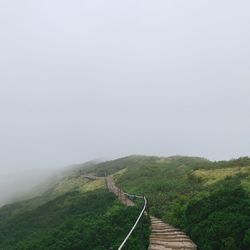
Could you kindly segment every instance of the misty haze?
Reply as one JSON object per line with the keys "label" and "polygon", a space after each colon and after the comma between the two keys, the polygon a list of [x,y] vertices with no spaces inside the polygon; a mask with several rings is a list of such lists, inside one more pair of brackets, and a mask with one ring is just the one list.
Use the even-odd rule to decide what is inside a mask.
{"label": "misty haze", "polygon": [[[152,232],[159,219],[183,231],[193,249],[235,249],[250,250],[250,211],[238,212],[249,205],[250,183],[250,97],[250,2],[245,0],[239,1],[123,1],[76,1],[31,1],[3,0],[0,4],[0,182],[0,243],[0,249],[38,249],[36,243],[42,249],[117,249],[133,224],[135,218],[140,211],[124,193],[133,192],[148,199],[148,214],[157,217],[153,220],[144,214],[141,218],[146,228],[141,235],[145,239],[142,244],[136,229],[126,249],[155,249],[152,242]],[[125,225],[119,232],[113,224],[114,232],[108,231],[111,238],[106,238],[103,244],[101,232],[98,245],[91,245],[89,239],[83,240],[81,226],[91,220],[83,211],[71,218],[63,212],[54,213],[62,201],[61,209],[66,204],[72,204],[68,211],[76,211],[85,204],[93,204],[88,209],[99,215],[98,207],[102,207],[113,219],[115,208],[120,211],[116,222]],[[220,207],[207,206],[206,196],[215,204],[220,204],[221,194],[225,197],[240,197],[229,204],[241,204],[241,208],[228,208],[230,215]],[[74,225],[74,240],[68,238],[70,233],[62,230],[65,221]],[[221,230],[222,225],[232,224],[232,214],[237,214],[234,224],[241,225],[238,229]],[[4,239],[11,231],[7,226],[16,224],[15,230],[22,233],[16,238]],[[109,226],[106,216],[92,221],[93,228],[100,228],[99,221]],[[193,206],[204,213],[199,218],[192,214]],[[41,218],[45,225],[34,225],[35,215]],[[72,221],[76,218],[85,216],[86,221]],[[92,203],[92,195],[98,198],[98,204]],[[54,225],[53,232],[48,229],[46,223]],[[36,242],[32,238],[33,233],[39,235]],[[24,229],[22,220],[27,221],[28,227]],[[62,241],[57,241],[55,235],[61,235]],[[116,205],[116,195],[122,204]],[[203,222],[208,231],[201,230]],[[66,218],[59,226],[59,218]],[[22,213],[35,212],[25,217]],[[52,214],[44,214],[40,211],[48,211]],[[221,222],[218,226],[212,218]]]}

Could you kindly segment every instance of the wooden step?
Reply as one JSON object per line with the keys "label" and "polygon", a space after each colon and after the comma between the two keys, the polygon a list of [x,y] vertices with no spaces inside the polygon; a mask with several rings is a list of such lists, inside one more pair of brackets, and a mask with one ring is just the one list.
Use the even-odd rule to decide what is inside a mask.
{"label": "wooden step", "polygon": [[173,249],[180,250],[196,250],[197,248],[196,246],[186,234],[179,229],[175,228],[159,219],[155,217],[152,216],[150,217],[151,221],[151,227],[152,231],[151,232],[150,239],[149,250],[175,250]]}
{"label": "wooden step", "polygon": [[177,249],[184,249],[182,248],[189,249],[196,249],[194,244],[187,242],[163,242],[159,240],[160,241],[155,241],[155,240],[151,242],[150,241],[150,245],[153,245],[164,246],[168,248]]}

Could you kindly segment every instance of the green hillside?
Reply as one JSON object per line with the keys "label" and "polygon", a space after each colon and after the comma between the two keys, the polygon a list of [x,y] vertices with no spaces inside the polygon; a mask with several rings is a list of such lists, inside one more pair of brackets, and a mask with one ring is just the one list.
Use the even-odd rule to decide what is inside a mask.
{"label": "green hillside", "polygon": [[[140,207],[125,207],[117,201],[115,196],[104,189],[104,181],[91,181],[79,176],[70,176],[63,179],[52,188],[39,197],[18,203],[5,206],[0,209],[0,249],[9,250],[25,250],[64,249],[85,250],[117,249],[134,223],[140,211]],[[149,230],[149,221],[145,216],[143,220],[144,226],[142,231],[141,227],[134,232],[127,245],[127,249],[147,249]]]}
{"label": "green hillside", "polygon": [[[200,250],[250,250],[250,159],[246,157],[228,161],[212,162],[203,158],[175,156],[166,158],[162,157],[148,157],[135,155],[111,161],[78,165],[68,171],[64,177],[39,196],[25,201],[5,206],[0,209],[0,249],[9,250],[25,249],[29,250],[34,249],[117,249],[131,227],[140,210],[140,204],[136,207],[125,207],[117,201],[114,195],[106,191],[104,179],[91,181],[83,177],[84,174],[92,174],[102,176],[113,174],[118,185],[126,192],[144,195],[148,198],[148,209],[150,213],[168,223],[180,228],[187,233],[198,246]],[[140,226],[133,235],[125,249],[147,249],[149,232],[149,220],[145,216],[143,231]]]}
{"label": "green hillside", "polygon": [[146,195],[148,199],[150,213],[161,218],[165,221],[186,231],[198,246],[201,250],[210,250],[221,249],[228,250],[239,249],[250,250],[250,160],[248,157],[230,161],[212,162],[202,158],[192,157],[182,157],[180,156],[165,158],[138,156],[133,156],[99,164],[92,168],[84,171],[89,172],[93,172],[98,175],[115,174],[118,185],[127,192]]}

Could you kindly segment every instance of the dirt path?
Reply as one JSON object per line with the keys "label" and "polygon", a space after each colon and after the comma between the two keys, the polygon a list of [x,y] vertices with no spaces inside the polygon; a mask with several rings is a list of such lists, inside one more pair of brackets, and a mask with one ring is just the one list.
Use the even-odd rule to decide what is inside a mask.
{"label": "dirt path", "polygon": [[[178,229],[175,228],[152,216],[150,216],[151,224],[151,232],[150,239],[149,250],[196,250],[197,248],[195,244],[190,240],[190,238]],[[127,198],[123,191],[118,188],[115,184],[114,180],[112,176],[107,176],[107,186],[109,191],[115,193],[119,200],[124,204],[128,206],[132,206],[135,204],[131,200]]]}

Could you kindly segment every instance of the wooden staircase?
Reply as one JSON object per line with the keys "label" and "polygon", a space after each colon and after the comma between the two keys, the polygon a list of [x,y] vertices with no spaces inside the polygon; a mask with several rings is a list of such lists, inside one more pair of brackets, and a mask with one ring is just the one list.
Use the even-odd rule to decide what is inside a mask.
{"label": "wooden staircase", "polygon": [[155,218],[157,217],[150,216],[151,222],[151,232],[150,239],[149,250],[196,250],[197,246],[192,242],[190,238],[181,231],[165,223],[159,219]]}
{"label": "wooden staircase", "polygon": [[[165,223],[156,217],[150,216],[151,224],[151,229],[150,242],[148,250],[197,250],[197,247],[188,236],[179,229],[175,228],[170,225]],[[127,198],[126,194],[120,189],[116,186],[114,181],[113,176],[107,176],[106,180],[106,184],[109,191],[115,193],[118,198],[124,205],[129,206],[134,206],[134,204],[131,200]],[[92,179],[97,178],[92,176],[87,177]]]}

